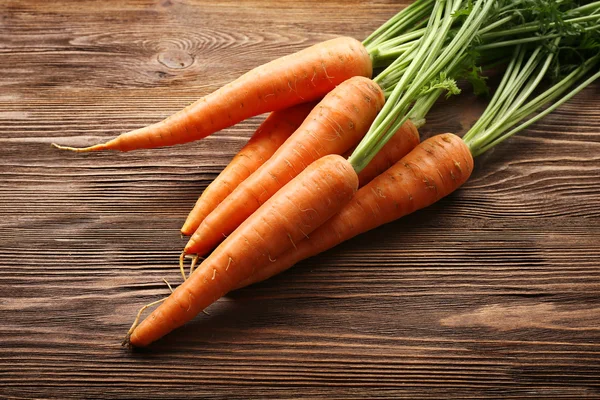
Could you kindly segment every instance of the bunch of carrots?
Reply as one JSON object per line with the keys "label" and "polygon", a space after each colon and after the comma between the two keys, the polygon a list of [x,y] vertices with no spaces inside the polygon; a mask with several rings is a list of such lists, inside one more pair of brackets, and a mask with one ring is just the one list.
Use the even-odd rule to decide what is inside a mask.
{"label": "bunch of carrots", "polygon": [[[201,195],[180,231],[191,236],[183,251],[179,263],[184,282],[168,296],[141,308],[124,342],[138,347],[147,345],[190,320],[227,292],[265,279],[357,235],[429,205],[450,194],[468,180],[474,168],[473,159],[552,111],[598,77],[600,60],[600,2],[528,0],[516,1],[482,0],[417,0],[384,24],[363,42],[347,37],[334,39],[260,66],[159,123],[127,133],[105,143],[85,148],[55,147],[81,152],[101,150],[130,150],[172,145],[197,140],[257,114],[271,112],[241,151]],[[430,109],[445,91],[448,96],[461,93],[455,81],[464,77],[481,93],[488,89],[480,72],[489,68],[504,69],[502,80],[481,117],[463,138],[447,132],[420,142],[418,130]],[[162,303],[139,325],[141,314],[148,306]],[[183,269],[186,256],[193,257],[188,277]],[[371,80],[374,68],[381,72]]]}

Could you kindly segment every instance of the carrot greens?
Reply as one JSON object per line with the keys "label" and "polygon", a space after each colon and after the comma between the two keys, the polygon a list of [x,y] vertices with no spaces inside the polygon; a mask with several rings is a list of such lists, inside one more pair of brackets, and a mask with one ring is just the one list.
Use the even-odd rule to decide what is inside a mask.
{"label": "carrot greens", "polygon": [[[600,27],[600,1],[584,4],[572,1],[528,0],[515,1],[481,0],[467,1],[447,0],[436,2],[426,27],[385,41],[379,41],[371,51],[377,63],[377,57],[395,59],[374,80],[382,87],[387,100],[368,132],[348,160],[359,173],[385,144],[397,129],[409,118],[418,119],[445,89],[450,94],[460,93],[454,80],[464,77],[476,85],[476,90],[483,92],[487,90],[480,77],[478,64],[495,64],[518,63],[520,74],[504,76],[508,82],[506,98],[508,102],[518,100],[521,106],[546,74],[554,58],[547,48],[558,44],[561,40],[566,39],[579,43],[584,35],[595,37]],[[496,122],[498,127],[516,118],[517,105],[500,109],[508,115]],[[520,52],[528,51],[530,46],[537,46],[529,60],[520,69],[525,53],[515,59],[509,50],[516,48]],[[512,92],[523,85],[524,90],[518,98]],[[483,117],[481,125],[489,118],[490,111]],[[529,110],[534,104],[526,103]],[[565,83],[562,87],[570,85],[570,81]],[[528,79],[533,73],[536,78]],[[498,135],[490,133],[489,137]]]}

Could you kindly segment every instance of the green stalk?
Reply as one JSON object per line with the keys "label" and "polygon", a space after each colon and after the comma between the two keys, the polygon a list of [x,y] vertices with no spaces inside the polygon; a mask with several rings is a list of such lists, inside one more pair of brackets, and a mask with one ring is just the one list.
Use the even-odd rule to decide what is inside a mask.
{"label": "green stalk", "polygon": [[[527,33],[533,33],[539,31],[542,25],[538,22],[534,23],[524,24],[517,28],[508,29],[508,30],[485,33],[485,32],[481,34],[481,39],[484,41],[497,38],[499,37],[517,35]],[[563,21],[563,24],[572,24],[590,21],[600,20],[600,15],[588,15],[586,16],[579,17],[568,19]],[[547,24],[548,27],[554,27],[558,24],[554,22]]]}
{"label": "green stalk", "polygon": [[401,11],[377,29],[363,41],[363,44],[370,53],[378,44],[396,36],[403,31],[413,31],[418,24],[418,21],[427,17],[431,11],[435,0],[417,0]]}
{"label": "green stalk", "polygon": [[[501,48],[499,47],[513,46],[518,44],[531,43],[557,38],[564,35],[560,33],[554,33],[556,34],[551,34],[526,38],[522,38],[510,40],[499,42],[490,43],[486,44],[476,47],[476,51],[480,51],[494,49]],[[597,25],[589,26],[581,29],[581,33],[582,32],[594,31],[600,28],[600,24]]]}
{"label": "green stalk", "polygon": [[373,79],[377,83],[383,88],[393,88],[403,75],[415,56],[415,52],[419,46],[420,42],[417,41],[403,54],[390,64],[391,65]]}
{"label": "green stalk", "polygon": [[[575,83],[595,68],[600,64],[600,55],[594,55],[576,68],[565,77],[540,94],[528,100],[541,83],[543,78],[547,76],[551,63],[559,61],[559,45],[561,40],[566,34],[564,33],[547,45],[539,45],[532,51],[521,45],[515,50],[501,83],[492,100],[483,114],[481,119],[464,135],[463,139],[470,149],[474,157],[482,154],[533,123],[554,110],[600,76],[600,72],[596,72],[573,90],[566,93]],[[548,108],[515,127],[515,125],[545,106]],[[580,49],[575,46],[574,51],[593,52],[594,48],[590,48],[585,46]],[[579,42],[584,43],[585,35],[580,33]],[[523,62],[527,52],[527,62]]]}
{"label": "green stalk", "polygon": [[469,132],[463,137],[463,140],[468,141],[470,132],[472,135],[473,133],[486,128],[491,122],[500,107],[505,103],[503,98],[506,94],[505,88],[507,87],[508,83],[514,81],[524,57],[524,52],[521,51],[521,46],[518,46],[515,51],[505,72],[497,90],[495,92],[493,97],[481,116],[471,128]]}
{"label": "green stalk", "polygon": [[[506,52],[497,50],[516,47],[499,87],[482,116],[464,138],[474,155],[482,153],[515,132],[503,133],[545,103],[554,100],[571,85],[571,81],[546,92],[544,98],[536,98],[535,102],[527,100],[547,74],[555,55],[541,44],[531,52],[526,48],[529,43],[542,43],[554,38],[555,46],[563,36],[570,36],[575,32],[596,32],[600,27],[600,1],[563,11],[568,5],[567,0],[516,0],[503,2],[498,0],[418,0],[390,20],[364,41],[375,66],[389,65],[374,81],[383,89],[387,101],[366,135],[348,159],[358,173],[362,170],[409,117],[418,127],[425,123],[425,116],[445,89],[458,91],[453,80],[467,66],[470,72],[473,58],[480,59],[483,51],[487,60],[501,64]],[[524,21],[517,27],[501,29],[507,24],[524,15],[533,16],[542,14],[550,21]],[[459,9],[468,5],[469,10],[460,14],[466,16],[463,22],[457,27],[455,15]],[[535,10],[529,7],[548,7]],[[471,43],[484,41],[477,45]],[[570,74],[578,77],[582,74]]]}
{"label": "green stalk", "polygon": [[[532,77],[531,81],[526,84],[524,80],[519,80],[515,86],[518,87],[525,85],[521,92],[517,90],[511,90],[513,94],[506,103],[504,108],[500,110],[493,125],[487,129],[485,135],[476,136],[470,141],[466,141],[470,148],[475,150],[483,146],[487,143],[497,138],[504,130],[510,118],[516,113],[533,91],[539,84],[546,73],[551,62],[554,57],[554,53],[549,53],[540,69],[536,75]],[[530,58],[530,63],[527,64],[523,75],[527,75],[531,72],[528,66],[537,63],[537,56],[541,48],[537,48]],[[517,100],[512,101],[516,93],[519,93]]]}
{"label": "green stalk", "polygon": [[418,128],[424,126],[426,121],[425,117],[438,99],[444,91],[443,89],[436,89],[427,94],[424,95],[418,98],[410,112],[409,111],[408,117],[414,125]]}
{"label": "green stalk", "polygon": [[[495,30],[514,19],[519,14],[512,14],[491,23],[477,31],[480,39],[484,43],[476,49],[481,51],[511,46],[528,42],[542,41],[560,36],[560,33],[543,36],[539,35],[527,38],[519,38],[501,41],[496,39],[539,32],[542,27],[541,21],[533,21],[522,24],[518,27],[504,30]],[[377,65],[382,65],[400,56],[409,49],[408,43],[421,37],[424,29],[419,29],[389,40],[381,42],[372,50],[372,56]],[[578,15],[559,22],[550,22],[544,25],[544,28],[562,28],[591,21],[600,21],[600,0],[587,5],[565,11],[565,16]],[[515,8],[519,2],[504,7],[505,13]],[[597,29],[597,25],[585,28],[589,30]]]}
{"label": "green stalk", "polygon": [[595,66],[597,66],[599,60],[597,56],[596,58],[590,60],[556,84],[534,99],[523,106],[509,118],[507,118],[505,130],[513,126],[534,112],[550,102],[555,102],[543,111],[509,131],[500,135],[496,134],[494,139],[490,138],[485,144],[479,147],[471,149],[473,156],[477,156],[484,153],[495,146],[500,143],[539,120],[556,109],[597,79],[600,79],[600,71],[595,73],[567,94],[560,98],[559,97],[565,92],[578,80],[585,75]]}
{"label": "green stalk", "polygon": [[[365,137],[354,151],[349,160],[358,173],[362,170],[408,118],[406,114],[411,103],[417,99],[422,88],[431,81],[454,61],[462,56],[465,52],[480,26],[487,18],[495,2],[490,0],[477,0],[468,16],[454,37],[446,47],[442,48],[451,27],[454,14],[464,2],[458,1],[446,4],[443,22],[440,29],[428,31],[429,35],[436,36],[432,41],[428,36],[424,36],[419,49],[419,56],[414,59],[395,88],[383,109],[378,116]],[[441,1],[435,5],[437,12],[434,21],[441,20],[440,9]],[[425,65],[426,71],[421,71]],[[433,25],[429,24],[428,29]]]}
{"label": "green stalk", "polygon": [[[402,93],[402,86],[406,85],[407,81],[411,79],[417,74],[418,70],[417,65],[421,63],[426,56],[426,50],[433,42],[436,30],[439,29],[442,19],[443,9],[442,7],[446,1],[441,1],[436,3],[436,4],[423,37],[417,44],[415,54],[411,62],[404,73],[401,75],[399,84],[394,86],[396,87],[386,102],[382,110],[375,119],[374,124],[380,124],[385,117],[385,114],[389,112],[397,101]],[[378,82],[383,89],[385,90],[385,86],[382,86],[381,82]]]}
{"label": "green stalk", "polygon": [[425,28],[421,28],[396,37],[392,39],[386,41],[377,46],[376,50],[377,49],[380,51],[388,49],[394,49],[401,45],[411,42],[422,37],[425,32]]}

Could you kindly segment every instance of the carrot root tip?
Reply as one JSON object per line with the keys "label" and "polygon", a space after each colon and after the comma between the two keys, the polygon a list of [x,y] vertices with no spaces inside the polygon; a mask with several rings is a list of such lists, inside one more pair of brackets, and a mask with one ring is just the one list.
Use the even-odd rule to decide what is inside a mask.
{"label": "carrot root tip", "polygon": [[99,144],[87,147],[75,147],[65,146],[59,145],[55,143],[51,143],[51,146],[60,150],[64,150],[69,151],[81,153],[95,151],[104,150],[108,149],[106,145],[107,144]]}
{"label": "carrot root tip", "polygon": [[168,298],[166,297],[165,297],[161,299],[150,303],[144,306],[139,310],[137,315],[132,325],[128,331],[126,336],[123,342],[122,341],[122,346],[128,346],[132,343],[130,339],[132,334],[136,328],[139,324],[142,313],[148,308],[164,301]]}
{"label": "carrot root tip", "polygon": [[62,146],[55,143],[51,143],[51,146],[60,150],[64,150],[78,152],[84,152],[87,150],[84,148],[78,148],[66,146]]}
{"label": "carrot root tip", "polygon": [[190,267],[190,271],[188,277],[191,276],[194,271],[195,267],[196,266],[198,261],[201,258],[197,255],[195,255],[192,257],[192,261]]}
{"label": "carrot root tip", "polygon": [[[189,277],[194,271],[199,259],[203,258],[198,255],[190,255],[185,253],[185,251],[181,253],[179,261],[180,272],[181,272],[184,281],[186,281]],[[184,263],[186,258],[191,258],[191,262],[189,274],[186,278]]]}
{"label": "carrot root tip", "polygon": [[169,282],[165,279],[167,278],[162,278],[163,282],[167,285],[171,293],[173,293],[173,289]]}
{"label": "carrot root tip", "polygon": [[182,252],[179,259],[179,263],[180,271],[184,281],[187,279],[185,274],[184,265],[184,260],[186,256],[185,250],[184,252]]}

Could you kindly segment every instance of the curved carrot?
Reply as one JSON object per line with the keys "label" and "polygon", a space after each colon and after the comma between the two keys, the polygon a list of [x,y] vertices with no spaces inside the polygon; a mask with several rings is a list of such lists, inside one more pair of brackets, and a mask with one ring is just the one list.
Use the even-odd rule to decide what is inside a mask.
{"label": "curved carrot", "polygon": [[59,148],[81,152],[104,150],[130,151],[136,149],[168,146],[198,140],[253,116],[272,111],[281,110],[297,104],[318,99],[349,78],[355,76],[371,77],[372,71],[371,59],[367,51],[358,40],[348,37],[341,37],[320,43],[298,52],[275,60],[254,69],[214,92],[202,98],[164,120],[146,127],[125,133],[107,142],[84,148],[65,147],[54,145]]}
{"label": "curved carrot", "polygon": [[263,265],[277,258],[279,254],[293,247],[315,229],[332,216],[352,198],[358,186],[358,177],[350,164],[341,156],[329,155],[314,162],[263,205],[218,247],[211,254],[192,274],[189,279],[181,285],[156,309],[138,326],[133,328],[129,341],[133,346],[144,346],[158,339],[191,319],[209,305],[234,288],[237,283],[252,275],[256,265]]}
{"label": "curved carrot", "polygon": [[181,234],[188,235],[193,234],[205,217],[217,207],[236,187],[270,158],[287,138],[299,127],[315,105],[315,102],[301,104],[287,109],[272,112],[259,127],[247,143],[236,155],[229,164],[204,191],[189,214],[181,230]]}
{"label": "curved carrot", "polygon": [[473,159],[469,149],[463,140],[457,136],[449,133],[435,136],[424,141],[398,162],[358,191],[352,200],[341,209],[339,213],[330,219],[294,248],[280,255],[275,262],[260,264],[252,276],[238,283],[237,289],[266,279],[289,268],[298,262],[327,250],[355,236],[428,206],[454,191],[467,181],[473,169]]}
{"label": "curved carrot", "polygon": [[197,254],[201,256],[207,253],[232,232],[264,202],[311,163],[326,154],[341,154],[358,143],[368,129],[384,102],[383,91],[368,78],[354,77],[342,83],[328,94],[324,98],[313,110],[301,126],[277,151],[270,159],[236,188],[212,213],[207,216],[190,239],[184,249],[185,254]]}

